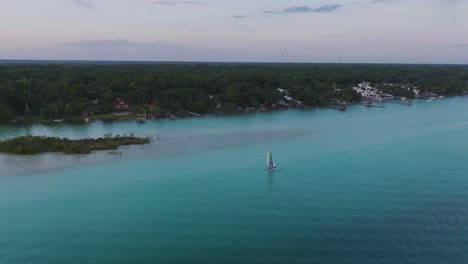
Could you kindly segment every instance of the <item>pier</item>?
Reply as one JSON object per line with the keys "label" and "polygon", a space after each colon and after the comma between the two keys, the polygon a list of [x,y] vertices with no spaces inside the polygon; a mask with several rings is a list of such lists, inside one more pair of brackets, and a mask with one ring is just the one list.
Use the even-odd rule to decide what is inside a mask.
{"label": "pier", "polygon": [[186,111],[187,113],[194,116],[200,117],[203,115],[200,115],[200,114],[188,111]]}
{"label": "pier", "polygon": [[370,102],[366,102],[368,103],[361,103],[360,105],[367,107],[383,108],[387,108],[385,106],[381,105],[375,105]]}
{"label": "pier", "polygon": [[346,105],[344,104],[341,104],[337,105],[331,105],[326,107],[326,108],[339,110],[340,111],[345,111],[346,109]]}
{"label": "pier", "polygon": [[408,101],[394,100],[388,100],[384,102],[391,103],[405,105],[412,105],[412,101]]}
{"label": "pier", "polygon": [[136,118],[136,122],[139,123],[146,123],[147,119],[145,118]]}

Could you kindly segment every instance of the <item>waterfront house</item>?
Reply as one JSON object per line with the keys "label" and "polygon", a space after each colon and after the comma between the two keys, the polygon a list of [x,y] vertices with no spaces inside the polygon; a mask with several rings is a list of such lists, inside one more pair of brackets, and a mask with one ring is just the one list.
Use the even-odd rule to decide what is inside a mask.
{"label": "waterfront house", "polygon": [[354,90],[363,97],[372,99],[376,99],[378,96],[378,91],[377,89],[370,86],[370,82],[364,82],[358,84],[358,87],[353,87],[353,91]]}
{"label": "waterfront house", "polygon": [[128,111],[129,109],[129,104],[123,100],[122,100],[118,98],[114,101],[114,109],[118,111]]}
{"label": "waterfront house", "polygon": [[359,94],[366,99],[371,100],[381,101],[384,100],[389,100],[394,98],[393,95],[388,94],[384,94],[383,92],[378,90],[377,88],[370,86],[370,82],[363,82],[358,84],[358,87],[353,87],[353,91],[354,90]]}
{"label": "waterfront house", "polygon": [[430,98],[433,97],[437,97],[438,95],[427,90],[426,91],[422,93],[422,97]]}

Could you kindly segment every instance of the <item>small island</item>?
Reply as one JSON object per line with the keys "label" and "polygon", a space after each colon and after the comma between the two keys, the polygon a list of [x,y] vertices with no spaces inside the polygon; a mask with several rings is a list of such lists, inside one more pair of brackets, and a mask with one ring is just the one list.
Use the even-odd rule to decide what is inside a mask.
{"label": "small island", "polygon": [[66,138],[39,136],[22,136],[0,141],[0,152],[19,155],[31,155],[49,152],[60,152],[66,154],[88,154],[93,151],[102,150],[113,150],[123,145],[140,145],[150,143],[150,138],[141,138],[130,136],[122,136],[98,138],[94,139],[90,138],[73,140]]}

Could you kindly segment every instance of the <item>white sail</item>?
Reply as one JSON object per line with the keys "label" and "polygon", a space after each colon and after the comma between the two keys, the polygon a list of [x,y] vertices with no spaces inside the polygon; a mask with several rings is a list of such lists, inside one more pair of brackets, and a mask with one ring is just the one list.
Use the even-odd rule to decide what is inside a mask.
{"label": "white sail", "polygon": [[266,157],[267,168],[270,170],[275,169],[276,169],[276,165],[273,159],[273,156],[270,150],[268,150]]}

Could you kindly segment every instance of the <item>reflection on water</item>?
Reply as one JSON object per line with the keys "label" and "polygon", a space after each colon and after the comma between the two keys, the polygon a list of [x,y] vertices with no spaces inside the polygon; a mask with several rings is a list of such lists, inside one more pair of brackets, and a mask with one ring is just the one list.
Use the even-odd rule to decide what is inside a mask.
{"label": "reflection on water", "polygon": [[[139,146],[126,146],[119,149],[125,154],[121,156],[110,155],[107,151],[93,153],[89,155],[65,155],[52,153],[27,157],[0,154],[0,175],[8,175],[85,165],[105,161],[109,162],[145,158],[158,159],[183,155],[195,155],[209,151],[263,144],[269,145],[302,138],[318,139],[319,141],[313,144],[310,155],[317,155],[328,152],[341,151],[345,149],[357,149],[363,146],[401,140],[405,138],[435,134],[439,131],[463,129],[467,123],[466,117],[462,115],[467,98],[446,99],[435,104],[416,103],[410,108],[395,104],[383,109],[369,109],[357,106],[349,108],[346,113],[330,110],[294,111],[284,111],[222,117],[191,118],[175,120],[150,120],[143,126],[133,121],[105,122],[100,121],[90,124],[66,124],[11,126],[0,126],[0,138],[5,138],[23,135],[45,135],[72,138],[101,137],[108,133],[123,135],[133,134],[142,137],[150,137],[154,139],[149,145]],[[400,131],[391,136],[384,136],[388,130],[392,130],[397,125]],[[303,159],[300,155],[294,159]],[[278,153],[283,156],[288,153]],[[352,115],[352,119],[347,116]]]}
{"label": "reflection on water", "polygon": [[276,172],[268,170],[267,172],[266,179],[267,177],[266,188],[266,192],[267,194],[271,194],[273,186],[274,177],[274,173]]}
{"label": "reflection on water", "polygon": [[[394,104],[382,109],[350,107],[345,114],[334,110],[318,111],[292,111],[239,117],[190,119],[171,122],[157,121],[140,126],[133,122],[93,125],[69,129],[65,126],[48,127],[48,132],[61,136],[70,135],[74,136],[130,133],[140,136],[161,137],[148,145],[121,148],[124,154],[117,156],[102,152],[81,156],[50,154],[28,157],[0,155],[4,173],[12,174],[7,170],[46,170],[63,165],[67,169],[39,174],[32,172],[26,177],[0,177],[0,263],[43,264],[82,263],[316,263],[379,264],[414,263],[434,264],[447,263],[466,263],[468,250],[466,221],[468,214],[467,172],[468,126],[468,102],[466,98],[437,103],[407,106]],[[265,150],[272,148],[281,169],[270,172],[265,170]],[[2,136],[15,134],[12,129],[0,131]],[[44,127],[32,127],[34,133],[45,132]]]}

